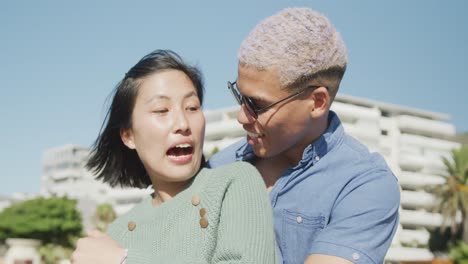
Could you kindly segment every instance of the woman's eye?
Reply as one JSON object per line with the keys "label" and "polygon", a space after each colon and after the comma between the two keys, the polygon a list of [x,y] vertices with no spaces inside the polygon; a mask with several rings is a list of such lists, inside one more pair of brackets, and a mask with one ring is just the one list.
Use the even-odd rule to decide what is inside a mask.
{"label": "woman's eye", "polygon": [[200,108],[199,106],[191,106],[187,107],[187,111],[188,110],[192,112],[198,111]]}
{"label": "woman's eye", "polygon": [[168,112],[168,109],[157,109],[151,112],[154,112],[152,113],[160,114],[164,114]]}

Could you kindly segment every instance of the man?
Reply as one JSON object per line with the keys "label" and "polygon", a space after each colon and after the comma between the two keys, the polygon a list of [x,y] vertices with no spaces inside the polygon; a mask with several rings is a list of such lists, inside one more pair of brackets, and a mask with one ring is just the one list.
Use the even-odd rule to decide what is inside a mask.
{"label": "man", "polygon": [[396,179],[380,155],[370,152],[360,143],[346,134],[338,117],[330,108],[339,86],[347,65],[346,49],[339,34],[326,17],[308,8],[288,8],[260,22],[241,44],[238,55],[239,60],[237,81],[227,84],[241,106],[238,116],[238,121],[247,133],[246,138],[218,153],[209,160],[209,166],[214,167],[239,160],[250,161],[260,171],[270,192],[280,263],[382,263],[398,225],[399,189]]}

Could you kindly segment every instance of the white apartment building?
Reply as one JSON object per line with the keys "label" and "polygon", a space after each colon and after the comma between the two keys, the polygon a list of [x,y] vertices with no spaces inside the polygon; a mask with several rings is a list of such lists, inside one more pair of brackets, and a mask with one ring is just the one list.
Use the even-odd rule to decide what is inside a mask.
{"label": "white apartment building", "polygon": [[89,154],[89,149],[78,145],[65,145],[56,148],[48,149],[43,155],[42,163],[43,170],[41,180],[41,187],[40,194],[45,197],[52,196],[67,196],[68,198],[77,199],[78,203],[78,207],[82,214],[85,228],[93,226],[92,220],[97,206],[103,203],[110,203],[118,215],[123,214],[142,199],[142,197],[151,191],[134,188],[121,189],[117,187],[113,188],[106,184],[95,179],[95,175],[84,167]]}
{"label": "white apartment building", "polygon": [[[450,158],[450,149],[459,148],[460,144],[454,142],[453,138],[456,132],[454,126],[448,122],[449,116],[442,114],[345,95],[338,95],[332,105],[332,109],[337,113],[343,123],[345,131],[368,146],[370,150],[381,153],[398,178],[401,188],[401,200],[400,225],[391,247],[386,258],[388,262],[413,261],[432,261],[433,255],[427,248],[429,237],[428,230],[440,226],[442,222],[442,215],[431,212],[435,202],[435,197],[426,190],[430,187],[444,182],[445,169],[441,157]],[[245,134],[242,128],[237,122],[236,117],[239,107],[235,107],[206,112],[206,118],[207,122],[205,144],[205,154],[209,155],[217,150],[221,149],[242,138]]]}

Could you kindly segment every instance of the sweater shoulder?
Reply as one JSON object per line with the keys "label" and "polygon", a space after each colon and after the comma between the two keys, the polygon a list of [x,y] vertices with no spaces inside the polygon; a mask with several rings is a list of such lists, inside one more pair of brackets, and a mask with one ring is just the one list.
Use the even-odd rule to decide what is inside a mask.
{"label": "sweater shoulder", "polygon": [[207,169],[211,176],[207,176],[211,179],[209,180],[224,181],[229,181],[227,182],[236,181],[255,181],[261,179],[261,176],[256,168],[251,164],[247,162],[242,161],[238,161],[232,163],[220,166],[212,169]]}

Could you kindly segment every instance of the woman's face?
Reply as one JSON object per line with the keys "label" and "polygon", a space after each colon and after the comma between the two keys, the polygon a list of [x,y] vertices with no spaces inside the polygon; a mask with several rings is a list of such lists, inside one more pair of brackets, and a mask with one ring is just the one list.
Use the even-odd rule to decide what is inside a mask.
{"label": "woman's face", "polygon": [[145,168],[154,186],[172,184],[179,184],[187,181],[193,177],[199,169],[201,164],[205,125],[205,120],[196,90],[192,82],[186,74],[177,70],[168,70],[161,72],[155,73],[143,79],[139,87],[132,115],[131,129],[121,130],[121,137],[125,145],[131,149],[135,149]]}

